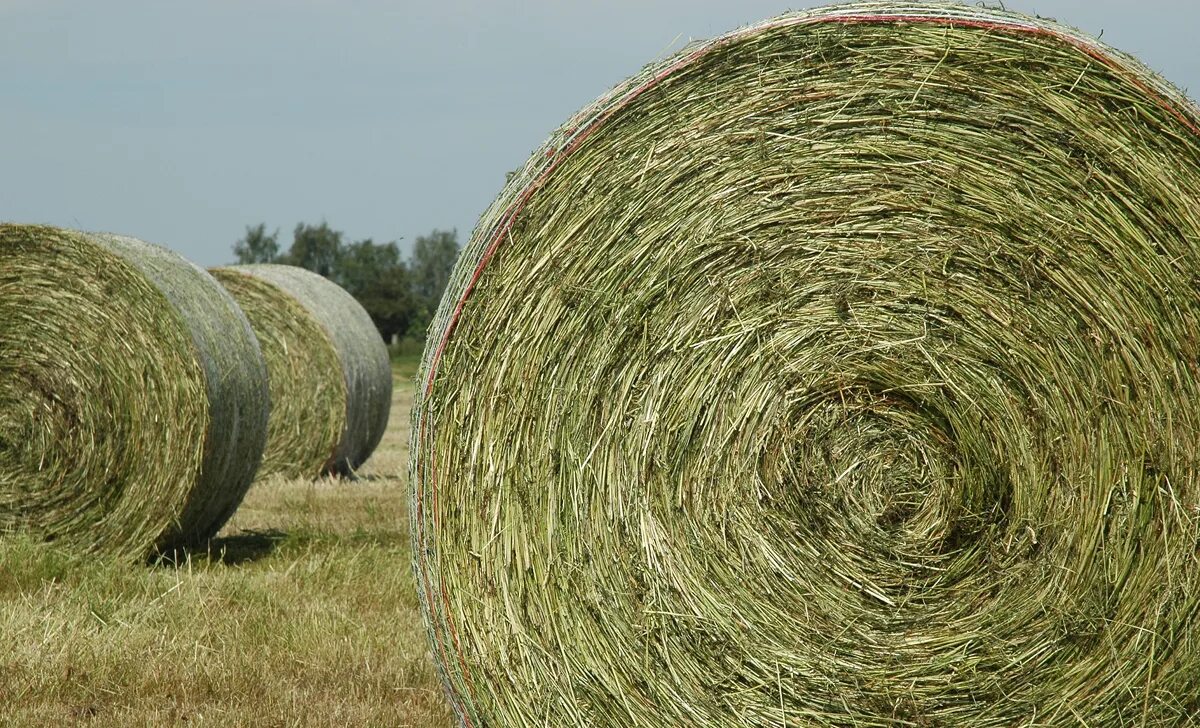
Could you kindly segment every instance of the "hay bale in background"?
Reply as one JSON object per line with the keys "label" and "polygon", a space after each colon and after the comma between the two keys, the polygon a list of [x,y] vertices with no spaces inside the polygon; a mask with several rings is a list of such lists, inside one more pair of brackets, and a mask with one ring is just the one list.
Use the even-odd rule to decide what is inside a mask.
{"label": "hay bale in background", "polygon": [[979,7],[866,3],[784,16],[690,48],[635,77],[575,117],[535,154],[487,212],[463,254],[430,335],[414,417],[412,509],[416,574],[437,662],[465,726],[1095,725],[1183,725],[1200,715],[1200,211],[1200,114],[1183,96],[1131,58],[1056,23]]}
{"label": "hay bale in background", "polygon": [[391,403],[392,381],[388,350],[369,315],[353,297],[336,284],[310,271],[292,266],[263,264],[222,267],[211,271],[241,305],[261,343],[270,376],[272,409],[267,450],[261,475],[281,473],[294,477],[315,477],[326,472],[348,474],[365,462],[378,444],[386,428]]}
{"label": "hay bale in background", "polygon": [[274,285],[230,268],[209,271],[230,291],[250,320],[267,362],[272,406],[266,448],[259,477],[279,474],[289,477],[316,477],[324,471],[341,436],[346,417],[346,390],[339,359],[327,333],[297,301]]}
{"label": "hay bale in background", "polygon": [[258,467],[265,441],[268,407],[265,363],[248,323],[232,298],[207,273],[168,250],[133,239],[44,227],[0,224],[0,532],[20,530],[94,550],[140,557],[158,549],[198,545],[214,534],[238,506]]}

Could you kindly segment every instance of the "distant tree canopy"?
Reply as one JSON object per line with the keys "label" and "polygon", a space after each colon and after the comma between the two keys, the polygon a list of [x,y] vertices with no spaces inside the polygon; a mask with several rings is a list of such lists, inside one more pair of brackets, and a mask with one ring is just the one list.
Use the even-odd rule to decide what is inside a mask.
{"label": "distant tree canopy", "polygon": [[414,302],[421,318],[428,324],[438,307],[442,294],[446,287],[459,252],[456,231],[446,231],[434,230],[429,235],[417,237],[413,247],[410,265],[410,270],[412,274]]}
{"label": "distant tree canopy", "polygon": [[323,220],[318,226],[301,223],[294,228],[292,246],[285,252],[279,252],[278,230],[268,236],[264,224],[247,226],[245,236],[233,244],[233,251],[238,263],[278,263],[299,266],[315,272],[339,284],[355,297],[368,312],[386,341],[401,336],[423,337],[441,298],[459,252],[456,231],[433,230],[430,234],[417,237],[410,258],[405,261],[396,242],[376,243],[370,239],[346,243],[341,231],[333,230]]}
{"label": "distant tree canopy", "polygon": [[265,224],[260,224],[254,227],[247,226],[245,236],[234,244],[233,249],[239,263],[266,263],[273,262],[279,257],[278,230],[268,236],[265,231]]}
{"label": "distant tree canopy", "polygon": [[319,225],[314,226],[300,223],[294,229],[292,246],[287,253],[282,256],[279,262],[308,269],[324,277],[332,279],[336,277],[342,251],[342,233],[331,229],[323,220]]}

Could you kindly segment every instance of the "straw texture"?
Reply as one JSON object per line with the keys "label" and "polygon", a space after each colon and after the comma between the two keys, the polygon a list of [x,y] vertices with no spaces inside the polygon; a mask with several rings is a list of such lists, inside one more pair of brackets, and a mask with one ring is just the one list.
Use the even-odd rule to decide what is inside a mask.
{"label": "straw texture", "polygon": [[262,264],[224,267],[211,271],[240,303],[261,343],[270,375],[272,407],[268,445],[262,475],[279,474],[314,477],[324,473],[350,474],[367,460],[380,441],[387,424],[391,404],[392,380],[388,350],[369,315],[351,295],[335,283],[304,269],[286,265]]}
{"label": "straw texture", "polygon": [[165,249],[129,238],[42,227],[0,224],[0,531],[20,530],[77,544],[94,551],[141,557],[158,550],[201,544],[215,533],[239,505],[261,459],[268,411],[265,364],[248,323],[234,301],[206,272]]}
{"label": "straw texture", "polygon": [[866,3],[784,16],[693,47],[650,67],[581,112],[528,161],[485,215],[461,259],[430,335],[414,417],[412,509],[415,569],[436,660],[464,726],[838,726],[1191,725],[1200,715],[1200,479],[1200,115],[1188,100],[1137,62],[1057,23],[973,6]]}

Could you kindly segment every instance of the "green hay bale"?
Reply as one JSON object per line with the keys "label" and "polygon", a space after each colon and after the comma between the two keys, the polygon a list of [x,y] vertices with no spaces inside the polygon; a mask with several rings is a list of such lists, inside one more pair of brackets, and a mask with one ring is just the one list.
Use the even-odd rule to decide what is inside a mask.
{"label": "green hay bale", "polygon": [[1200,715],[1200,111],[1133,59],[1054,22],[970,6],[868,3],[787,15],[696,46],[647,69],[577,115],[528,161],[483,218],[464,254],[430,333],[414,415],[412,512],[416,574],[437,662],[462,723],[473,726],[840,726],[1189,725]]}
{"label": "green hay bale", "polygon": [[291,478],[319,476],[329,464],[346,420],[346,390],[337,353],[324,330],[297,301],[274,285],[229,267],[209,270],[235,298],[249,319],[261,346],[269,374],[271,407],[266,448],[259,472],[260,477],[278,474]]}
{"label": "green hay bale", "polygon": [[369,315],[353,297],[335,283],[302,268],[281,265],[241,265],[211,270],[241,305],[259,339],[269,369],[272,407],[267,448],[261,475],[279,473],[293,477],[316,477],[323,473],[349,474],[365,462],[379,443],[387,425],[393,388],[388,350]]}
{"label": "green hay bale", "polygon": [[216,533],[241,502],[260,461],[265,440],[268,406],[265,364],[248,323],[231,297],[206,272],[165,249],[129,238],[35,226],[0,224],[0,532],[23,531],[42,538],[64,541],[89,550],[143,558],[156,550],[199,545]]}

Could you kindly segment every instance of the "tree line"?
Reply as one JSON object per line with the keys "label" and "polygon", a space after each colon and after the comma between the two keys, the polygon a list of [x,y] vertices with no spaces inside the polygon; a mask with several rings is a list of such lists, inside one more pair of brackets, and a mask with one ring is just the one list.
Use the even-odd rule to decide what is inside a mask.
{"label": "tree line", "polygon": [[289,249],[281,252],[278,229],[268,235],[265,224],[247,226],[245,235],[232,246],[238,264],[261,263],[281,263],[306,268],[335,282],[354,296],[370,315],[386,341],[393,342],[402,337],[422,338],[436,310],[460,250],[456,231],[434,230],[427,235],[417,236],[408,259],[403,257],[396,242],[376,243],[370,239],[346,243],[342,232],[331,228],[323,221],[318,225],[296,224]]}

